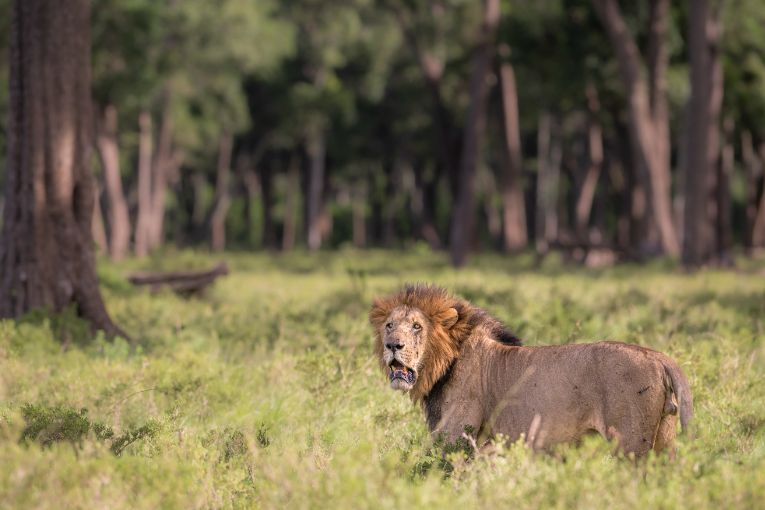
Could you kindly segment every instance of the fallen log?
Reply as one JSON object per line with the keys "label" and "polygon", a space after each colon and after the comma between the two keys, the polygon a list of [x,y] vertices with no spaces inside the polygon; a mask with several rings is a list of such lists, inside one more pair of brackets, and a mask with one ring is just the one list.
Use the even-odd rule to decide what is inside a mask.
{"label": "fallen log", "polygon": [[140,286],[148,286],[151,292],[155,293],[165,288],[169,289],[176,293],[187,297],[200,294],[219,277],[229,274],[229,270],[226,262],[221,262],[209,270],[197,271],[153,272],[139,272],[131,275],[127,278],[133,285]]}

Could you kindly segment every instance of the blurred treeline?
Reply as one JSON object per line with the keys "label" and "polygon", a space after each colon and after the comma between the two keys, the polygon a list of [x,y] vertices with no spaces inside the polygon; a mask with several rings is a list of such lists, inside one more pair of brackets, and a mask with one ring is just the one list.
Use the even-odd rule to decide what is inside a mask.
{"label": "blurred treeline", "polygon": [[[101,186],[94,224],[94,239],[115,258],[146,254],[166,243],[223,248],[288,250],[299,247],[407,246],[420,241],[434,248],[451,249],[456,264],[471,250],[558,250],[587,263],[666,254],[698,262],[727,262],[733,248],[765,246],[765,201],[762,170],[765,159],[765,2],[759,0],[704,1],[704,13],[690,1],[486,0],[93,0],[91,21],[94,118],[94,167]],[[0,33],[8,34],[10,0],[0,0]],[[3,35],[1,81],[7,82],[7,37]],[[7,114],[7,86],[0,87],[0,111]],[[0,134],[0,152],[4,153],[5,133]]]}

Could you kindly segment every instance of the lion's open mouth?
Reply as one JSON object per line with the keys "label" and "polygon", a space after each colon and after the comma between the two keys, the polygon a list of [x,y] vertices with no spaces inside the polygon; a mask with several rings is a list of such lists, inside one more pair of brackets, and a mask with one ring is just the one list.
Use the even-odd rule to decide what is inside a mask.
{"label": "lion's open mouth", "polygon": [[409,385],[413,385],[416,379],[416,374],[414,370],[404,365],[399,361],[394,359],[389,366],[389,378],[392,383],[398,380],[405,382]]}

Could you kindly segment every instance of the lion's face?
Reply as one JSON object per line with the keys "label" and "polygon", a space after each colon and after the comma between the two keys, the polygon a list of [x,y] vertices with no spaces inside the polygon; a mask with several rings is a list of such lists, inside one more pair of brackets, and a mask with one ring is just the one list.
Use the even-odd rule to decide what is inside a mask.
{"label": "lion's face", "polygon": [[426,316],[418,309],[406,306],[399,306],[392,311],[385,321],[381,335],[383,363],[388,367],[388,372],[391,388],[403,391],[411,390],[417,379],[422,363],[423,356],[426,346],[426,340],[429,336],[431,326]]}

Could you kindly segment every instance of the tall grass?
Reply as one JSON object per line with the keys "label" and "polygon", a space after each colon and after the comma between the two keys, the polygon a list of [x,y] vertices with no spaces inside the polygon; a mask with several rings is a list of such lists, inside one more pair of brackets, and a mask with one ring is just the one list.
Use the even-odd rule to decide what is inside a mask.
{"label": "tall grass", "polygon": [[[332,508],[435,507],[439,508],[540,507],[762,508],[765,494],[765,278],[754,269],[683,274],[668,266],[620,267],[595,273],[554,263],[535,270],[529,258],[478,257],[464,271],[454,272],[440,254],[375,252],[284,256],[228,254],[232,275],[218,282],[202,299],[185,300],[170,294],[150,295],[127,285],[124,274],[136,268],[202,267],[212,261],[206,256],[186,252],[118,265],[101,264],[100,275],[108,306],[119,324],[134,335],[137,346],[90,337],[72,310],[53,318],[38,312],[17,321],[0,321],[0,508]],[[611,447],[598,437],[552,455],[534,454],[520,444],[500,445],[498,453],[468,459],[460,452],[447,456],[429,438],[421,411],[388,387],[373,358],[366,312],[373,296],[392,291],[408,280],[440,283],[493,312],[530,345],[612,339],[635,342],[666,352],[679,361],[692,382],[696,411],[693,436],[680,436],[677,460],[653,456],[641,467],[610,455]]]}

